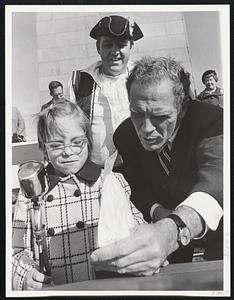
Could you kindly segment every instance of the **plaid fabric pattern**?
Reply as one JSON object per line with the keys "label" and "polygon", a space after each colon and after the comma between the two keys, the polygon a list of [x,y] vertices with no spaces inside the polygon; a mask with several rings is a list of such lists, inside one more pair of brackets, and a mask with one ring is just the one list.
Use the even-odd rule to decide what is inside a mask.
{"label": "plaid fabric pattern", "polygon": [[[97,247],[97,230],[99,215],[99,203],[101,194],[103,179],[102,173],[95,182],[92,182],[79,178],[74,175],[69,179],[65,180],[60,180],[45,197],[43,208],[43,216],[45,228],[45,237],[47,245],[48,257],[51,268],[51,275],[56,284],[61,284],[87,280],[95,279],[95,273],[90,263],[90,255]],[[33,237],[32,226],[30,217],[31,207],[31,200],[25,198],[20,194],[17,201],[13,226],[13,265],[12,269],[13,283],[13,289],[18,290],[22,290],[24,279],[29,270],[33,267],[37,267],[35,260],[35,243]],[[121,174],[115,173],[116,178],[118,179],[128,198],[130,197],[130,188]],[[137,224],[144,223],[142,214],[131,204],[132,213]]]}

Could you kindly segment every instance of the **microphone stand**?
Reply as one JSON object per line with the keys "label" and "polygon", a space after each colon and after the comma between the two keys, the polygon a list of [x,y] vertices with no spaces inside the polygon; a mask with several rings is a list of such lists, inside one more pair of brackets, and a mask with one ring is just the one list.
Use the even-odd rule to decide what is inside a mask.
{"label": "microphone stand", "polygon": [[48,190],[48,183],[46,179],[46,175],[45,170],[43,163],[36,161],[27,161],[20,165],[18,172],[18,177],[22,193],[26,198],[31,199],[31,211],[30,215],[32,224],[33,234],[35,239],[34,248],[34,259],[39,262],[39,266],[40,272],[50,276],[51,272],[51,267],[48,260],[47,246],[46,241],[44,224],[43,219],[43,197]]}
{"label": "microphone stand", "polygon": [[31,218],[32,222],[33,234],[35,238],[37,248],[37,252],[38,254],[36,259],[39,259],[39,268],[40,272],[45,274],[49,276],[50,274],[51,276],[51,271],[49,265],[48,259],[46,242],[44,226],[42,220],[42,204],[41,197],[34,197],[30,200],[32,200],[32,213]]}

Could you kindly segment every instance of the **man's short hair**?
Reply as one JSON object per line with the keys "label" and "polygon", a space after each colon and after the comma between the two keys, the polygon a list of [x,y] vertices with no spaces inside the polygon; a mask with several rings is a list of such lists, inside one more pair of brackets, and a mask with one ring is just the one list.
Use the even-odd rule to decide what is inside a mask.
{"label": "man's short hair", "polygon": [[177,62],[173,59],[169,57],[156,57],[146,56],[137,61],[126,82],[128,93],[130,92],[130,88],[133,82],[137,81],[136,82],[141,85],[146,86],[159,83],[163,78],[169,78],[174,84],[173,92],[175,96],[181,104],[189,100],[190,98],[190,74],[184,71],[184,69],[181,64]]}
{"label": "man's short hair", "polygon": [[49,87],[50,93],[52,93],[54,89],[55,89],[61,86],[63,90],[63,86],[61,82],[57,81],[52,81],[49,83]]}

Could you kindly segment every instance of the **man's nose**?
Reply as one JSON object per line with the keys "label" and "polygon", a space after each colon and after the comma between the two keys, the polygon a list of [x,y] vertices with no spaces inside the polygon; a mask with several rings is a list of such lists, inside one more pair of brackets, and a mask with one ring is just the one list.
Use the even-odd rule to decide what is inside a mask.
{"label": "man's nose", "polygon": [[155,130],[155,125],[154,127],[149,117],[145,117],[142,128],[143,128],[144,132],[150,133],[151,132]]}
{"label": "man's nose", "polygon": [[112,44],[111,52],[114,53],[119,52],[120,51],[120,47],[116,44],[114,44],[113,46]]}

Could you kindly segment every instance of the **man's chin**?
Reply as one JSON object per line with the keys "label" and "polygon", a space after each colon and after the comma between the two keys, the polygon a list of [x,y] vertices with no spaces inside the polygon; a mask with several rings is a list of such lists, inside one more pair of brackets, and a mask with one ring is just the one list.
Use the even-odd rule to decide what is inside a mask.
{"label": "man's chin", "polygon": [[115,64],[117,65],[113,65],[109,67],[110,73],[116,76],[122,74],[124,72],[125,68],[122,64]]}
{"label": "man's chin", "polygon": [[150,151],[156,151],[160,149],[161,148],[156,145],[150,145],[145,143],[141,143],[145,150]]}

